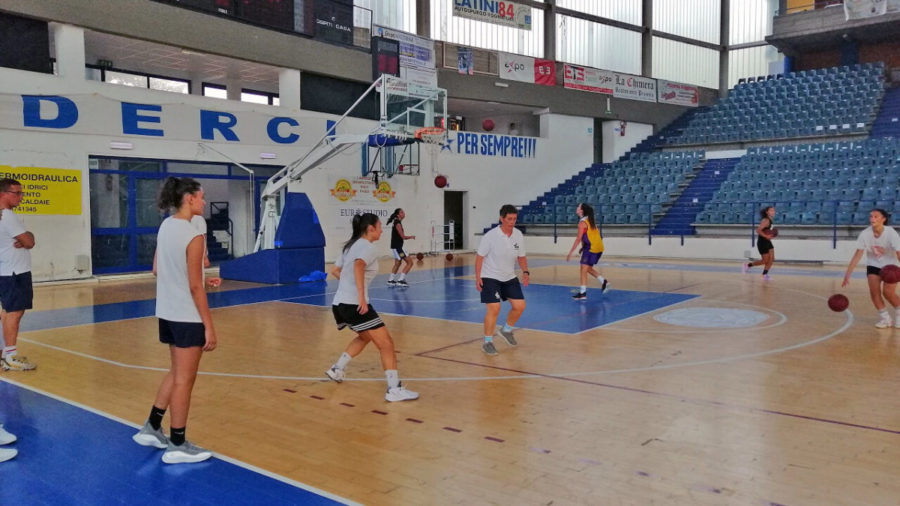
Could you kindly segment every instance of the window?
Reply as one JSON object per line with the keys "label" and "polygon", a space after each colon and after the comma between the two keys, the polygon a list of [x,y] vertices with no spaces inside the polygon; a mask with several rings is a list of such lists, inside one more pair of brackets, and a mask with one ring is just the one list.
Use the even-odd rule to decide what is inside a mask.
{"label": "window", "polygon": [[278,98],[277,94],[244,89],[241,94],[241,101],[244,102],[254,103],[268,105],[278,105],[276,102]]}
{"label": "window", "polygon": [[202,88],[203,96],[210,97],[214,98],[227,99],[227,90],[225,86],[205,83],[203,83]]}
{"label": "window", "polygon": [[[641,33],[568,16],[557,15],[557,60],[602,69],[641,75],[642,52],[641,47],[642,37]],[[609,49],[616,48],[614,52]]]}
{"label": "window", "polygon": [[155,77],[149,77],[149,85],[150,89],[180,93],[185,94],[189,94],[189,82],[187,81]]}
{"label": "window", "polygon": [[118,71],[110,71],[108,70],[104,72],[104,81],[108,83],[136,87],[149,88],[147,76],[130,73]]}

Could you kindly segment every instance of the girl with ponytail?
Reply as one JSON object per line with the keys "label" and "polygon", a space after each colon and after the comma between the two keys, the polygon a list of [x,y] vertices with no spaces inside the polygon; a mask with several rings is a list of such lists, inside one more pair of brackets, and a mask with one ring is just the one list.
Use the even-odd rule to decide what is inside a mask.
{"label": "girl with ponytail", "polygon": [[345,368],[352,358],[356,356],[372,341],[379,350],[388,388],[384,399],[390,402],[413,400],[418,399],[418,393],[406,389],[400,381],[397,369],[397,360],[393,340],[380,317],[369,302],[368,289],[378,270],[378,255],[373,243],[382,236],[382,226],[378,217],[370,212],[352,217],[352,235],[344,245],[341,256],[335,263],[332,273],[340,281],[333,301],[332,310],[338,329],[349,328],[358,334],[348,345],[335,364],[325,372],[329,378],[339,383],[345,378]]}
{"label": "girl with ponytail", "polygon": [[[387,221],[388,226],[393,223],[391,230],[391,242],[390,246],[394,259],[394,263],[388,283],[389,286],[396,286],[407,287],[409,286],[405,278],[413,265],[413,261],[412,257],[408,256],[403,249],[404,239],[415,239],[415,236],[407,236],[404,231],[402,221],[406,215],[402,208],[396,208]],[[396,276],[401,264],[405,262],[406,265],[395,281]]]}
{"label": "girl with ponytail", "polygon": [[[201,462],[211,457],[211,452],[190,443],[186,438],[186,425],[193,387],[203,352],[215,350],[217,339],[204,287],[203,262],[206,238],[190,223],[192,218],[202,215],[205,204],[204,193],[199,183],[193,179],[169,177],[165,182],[158,198],[159,209],[175,212],[163,221],[158,232],[155,265],[157,280],[156,315],[159,320],[159,340],[169,346],[171,367],[160,385],[147,422],[132,439],[139,444],[164,449],[162,461],[169,464]],[[171,407],[171,430],[168,439],[163,433],[161,423],[166,410]]]}
{"label": "girl with ponytail", "polygon": [[576,209],[576,214],[580,219],[578,225],[578,233],[567,257],[568,262],[577,246],[581,245],[580,276],[581,288],[572,298],[576,300],[586,300],[587,277],[589,273],[601,283],[601,294],[608,288],[609,283],[594,267],[602,255],[604,250],[603,242],[599,229],[596,225],[594,210],[588,203],[580,203]]}

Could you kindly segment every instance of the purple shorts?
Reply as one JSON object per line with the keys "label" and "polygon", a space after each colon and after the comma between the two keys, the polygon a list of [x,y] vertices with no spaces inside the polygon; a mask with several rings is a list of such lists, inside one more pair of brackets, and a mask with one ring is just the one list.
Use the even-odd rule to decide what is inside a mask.
{"label": "purple shorts", "polygon": [[580,264],[585,265],[592,266],[596,265],[602,256],[603,252],[593,253],[588,249],[583,249]]}

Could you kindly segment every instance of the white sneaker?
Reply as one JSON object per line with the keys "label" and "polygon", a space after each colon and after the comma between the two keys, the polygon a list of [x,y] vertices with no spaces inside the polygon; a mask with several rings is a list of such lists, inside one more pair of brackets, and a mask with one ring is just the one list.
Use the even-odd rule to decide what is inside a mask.
{"label": "white sneaker", "polygon": [[162,457],[162,461],[167,464],[190,463],[195,463],[204,461],[212,457],[212,452],[195,445],[186,440],[184,444],[176,446],[169,440],[167,448]]}
{"label": "white sneaker", "polygon": [[743,262],[742,265],[742,273],[745,274],[749,271],[750,267],[748,264],[748,262]]}
{"label": "white sneaker", "polygon": [[132,439],[137,443],[144,446],[154,447],[160,449],[166,449],[168,446],[168,439],[162,431],[162,427],[159,429],[153,429],[148,420],[140,431],[132,436]]}
{"label": "white sneaker", "polygon": [[875,327],[881,329],[889,328],[895,325],[893,323],[890,318],[891,317],[884,317],[886,318],[882,318],[879,322],[875,324]]}
{"label": "white sneaker", "polygon": [[336,382],[340,383],[344,380],[345,376],[345,371],[334,367],[332,367],[324,373],[332,380]]}
{"label": "white sneaker", "polygon": [[0,449],[0,462],[3,462],[12,459],[17,456],[17,449],[9,449],[3,448],[5,449]]}
{"label": "white sneaker", "polygon": [[2,424],[0,424],[0,445],[5,445],[10,444],[16,441],[17,437],[7,431],[3,428]]}
{"label": "white sneaker", "polygon": [[28,361],[26,357],[17,355],[13,356],[7,356],[2,358],[3,366],[3,370],[15,370],[20,371],[35,370],[36,365]]}
{"label": "white sneaker", "polygon": [[389,388],[385,396],[385,400],[389,402],[395,402],[413,400],[417,400],[420,394],[406,389],[402,384],[397,387]]}

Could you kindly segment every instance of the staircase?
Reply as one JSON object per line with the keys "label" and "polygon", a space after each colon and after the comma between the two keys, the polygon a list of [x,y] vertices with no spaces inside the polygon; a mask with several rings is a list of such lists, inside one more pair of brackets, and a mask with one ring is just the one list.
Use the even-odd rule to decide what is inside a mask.
{"label": "staircase", "polygon": [[215,263],[231,259],[232,257],[228,247],[223,245],[216,236],[215,231],[225,231],[229,238],[229,243],[233,242],[232,223],[229,217],[228,202],[211,202],[210,207],[211,217],[207,220],[207,235],[206,237],[208,257],[211,263]]}
{"label": "staircase", "polygon": [[883,98],[879,113],[873,124],[870,134],[870,138],[891,137],[900,138],[900,87],[895,87],[887,90]]}
{"label": "staircase", "polygon": [[705,205],[720,187],[737,164],[741,158],[712,159],[705,163],[701,170],[657,224],[652,231],[652,235],[693,235],[696,231],[691,224],[695,222],[697,214],[702,211]]}

